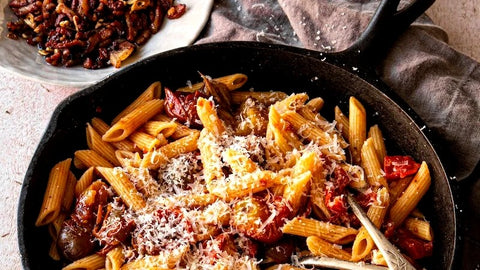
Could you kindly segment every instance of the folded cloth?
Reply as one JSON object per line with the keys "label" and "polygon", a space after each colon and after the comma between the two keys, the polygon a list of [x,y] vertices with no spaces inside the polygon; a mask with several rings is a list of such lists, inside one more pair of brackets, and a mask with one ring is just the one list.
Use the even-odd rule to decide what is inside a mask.
{"label": "folded cloth", "polygon": [[[479,63],[448,46],[446,42],[448,37],[444,31],[432,23],[427,16],[423,15],[395,42],[385,57],[377,67],[377,72],[385,83],[418,113],[435,135],[439,137],[445,156],[449,158],[451,176],[459,180],[468,177],[477,165],[480,158],[480,69]],[[216,0],[211,18],[203,33],[196,43],[203,43],[238,40],[285,44],[325,52],[340,51],[349,47],[359,36],[368,24],[379,3],[374,0],[332,0],[326,1],[308,0]],[[407,0],[400,5],[407,5]]]}

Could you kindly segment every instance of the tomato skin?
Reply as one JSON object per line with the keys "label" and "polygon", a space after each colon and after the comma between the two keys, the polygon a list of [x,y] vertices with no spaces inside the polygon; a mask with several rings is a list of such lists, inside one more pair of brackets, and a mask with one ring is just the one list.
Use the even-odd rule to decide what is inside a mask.
{"label": "tomato skin", "polygon": [[396,155],[398,156],[385,156],[384,161],[384,168],[385,176],[387,180],[395,180],[407,177],[407,176],[412,175],[416,173],[420,167],[420,164],[416,162],[412,157],[408,156],[402,156]]}

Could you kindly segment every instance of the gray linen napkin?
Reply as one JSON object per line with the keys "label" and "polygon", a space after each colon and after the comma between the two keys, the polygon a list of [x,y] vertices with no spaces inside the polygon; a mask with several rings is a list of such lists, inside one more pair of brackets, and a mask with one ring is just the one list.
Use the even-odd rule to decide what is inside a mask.
{"label": "gray linen napkin", "polygon": [[[426,16],[422,16],[397,40],[384,59],[377,67],[377,72],[385,83],[390,87],[414,109],[439,138],[451,163],[451,171],[458,181],[469,176],[477,164],[480,158],[480,64],[448,46],[446,33],[430,21]],[[339,51],[349,47],[358,37],[365,28],[380,1],[369,0],[216,0],[210,20],[203,34],[196,43],[202,43],[238,40],[277,43],[326,52]]]}

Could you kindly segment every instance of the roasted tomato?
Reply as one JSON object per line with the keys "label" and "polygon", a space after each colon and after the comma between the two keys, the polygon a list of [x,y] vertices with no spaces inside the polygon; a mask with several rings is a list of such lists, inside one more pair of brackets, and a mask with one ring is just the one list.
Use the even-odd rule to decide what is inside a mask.
{"label": "roasted tomato", "polygon": [[69,219],[63,223],[57,239],[57,244],[63,256],[68,259],[73,261],[84,257],[88,255],[93,251],[94,247],[94,243],[92,235],[90,230],[76,223],[73,219]]}
{"label": "roasted tomato", "polygon": [[96,214],[99,206],[103,206],[107,204],[107,201],[109,197],[108,189],[106,184],[99,180],[91,184],[79,197],[76,204],[73,212],[71,216],[75,221],[83,226],[89,227],[93,227],[96,218]]}
{"label": "roasted tomato", "polygon": [[132,220],[126,221],[122,214],[123,214],[126,208],[122,205],[114,207],[112,205],[108,205],[106,214],[105,214],[100,226],[99,226],[93,230],[93,234],[103,248],[100,252],[100,254],[107,255],[105,254],[116,246],[121,243],[125,243],[130,234],[135,228],[135,224]]}
{"label": "roasted tomato", "polygon": [[247,197],[235,203],[233,207],[233,214],[231,222],[236,229],[247,236],[264,243],[274,243],[282,237],[282,233],[280,227],[284,225],[284,220],[289,216],[291,211],[288,207],[286,202],[280,197],[267,198],[251,197]]}
{"label": "roasted tomato", "polygon": [[348,222],[349,220],[349,216],[347,212],[347,206],[345,192],[345,188],[350,183],[350,179],[344,169],[337,165],[334,170],[331,180],[326,183],[325,194],[325,204],[331,214],[331,222],[337,223]]}
{"label": "roasted tomato", "polygon": [[415,260],[431,256],[433,252],[433,242],[429,241],[424,241],[416,237],[405,229],[399,228],[395,234],[392,238],[392,242],[394,243],[410,257]]}
{"label": "roasted tomato", "polygon": [[75,260],[83,257],[89,254],[94,248],[92,231],[99,211],[106,204],[109,197],[106,184],[99,180],[91,184],[79,197],[70,218],[63,223],[58,236],[57,243],[60,250],[64,257],[70,260]]}
{"label": "roasted tomato", "polygon": [[416,162],[412,157],[408,156],[386,156],[384,159],[384,168],[385,176],[387,180],[394,180],[406,177],[407,176],[415,174],[419,170],[420,164]]}

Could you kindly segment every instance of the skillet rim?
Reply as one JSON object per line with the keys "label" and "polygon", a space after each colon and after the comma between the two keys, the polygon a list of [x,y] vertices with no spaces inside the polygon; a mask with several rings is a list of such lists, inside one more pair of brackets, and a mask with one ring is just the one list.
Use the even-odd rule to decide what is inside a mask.
{"label": "skillet rim", "polygon": [[272,44],[247,41],[225,41],[227,42],[208,43],[183,47],[154,55],[127,67],[111,75],[99,82],[93,85],[76,92],[59,103],[53,112],[43,135],[33,155],[26,173],[19,198],[17,217],[17,236],[19,248],[21,256],[22,265],[24,269],[30,269],[28,263],[28,258],[25,254],[24,223],[25,216],[23,211],[28,193],[29,182],[37,162],[40,153],[46,149],[46,142],[52,139],[57,127],[57,122],[65,107],[69,107],[71,103],[80,98],[89,96],[124,74],[141,67],[151,62],[155,62],[157,58],[169,58],[187,52],[192,52],[206,50],[214,50],[220,48],[231,50],[238,48],[253,50],[262,49],[279,50],[305,57],[310,57],[341,69],[363,81],[377,90],[387,99],[389,99],[400,108],[402,113],[409,118],[416,128],[423,136],[439,165],[442,177],[446,182],[446,187],[448,191],[448,199],[452,202],[453,224],[452,255],[449,259],[448,269],[453,268],[458,248],[458,212],[455,208],[455,199],[452,190],[452,183],[449,179],[442,160],[440,156],[436,150],[438,146],[429,127],[422,130],[419,126],[428,127],[415,111],[384,83],[379,78],[372,70],[367,69],[359,70],[347,62],[343,62],[344,58],[336,54],[324,53],[301,48],[278,44]]}

